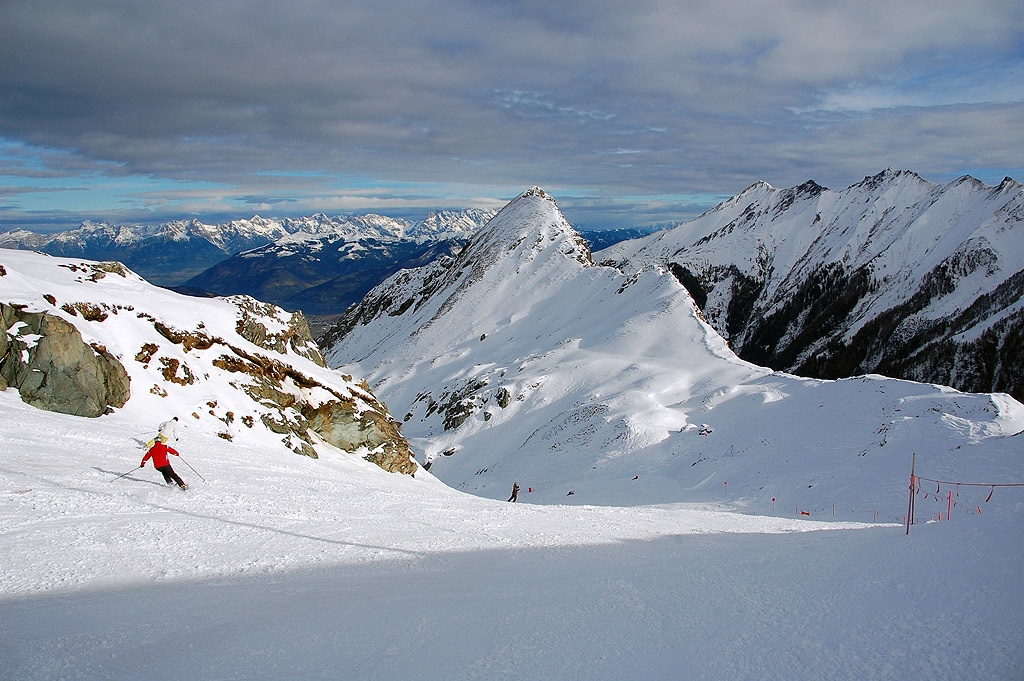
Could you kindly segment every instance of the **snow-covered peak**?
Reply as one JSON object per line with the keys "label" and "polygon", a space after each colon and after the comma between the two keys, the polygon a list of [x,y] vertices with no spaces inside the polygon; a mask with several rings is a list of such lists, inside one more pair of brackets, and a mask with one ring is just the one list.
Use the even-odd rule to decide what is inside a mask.
{"label": "snow-covered peak", "polygon": [[460,257],[461,261],[477,270],[490,267],[497,262],[513,259],[521,264],[546,255],[558,258],[568,257],[585,266],[592,264],[591,256],[585,242],[564,217],[553,199],[538,187],[533,187],[508,203],[471,241]]}
{"label": "snow-covered peak", "polygon": [[1022,188],[1022,184],[1011,178],[1006,175],[996,189],[997,192],[1016,192]]}
{"label": "snow-covered peak", "polygon": [[[748,360],[822,377],[874,371],[956,385],[975,390],[1020,390],[1012,378],[1013,352],[995,357],[970,348],[958,368],[937,356],[954,354],[944,342],[970,343],[998,325],[998,334],[1013,336],[1013,319],[1020,316],[1020,282],[1024,268],[1023,193],[1019,184],[1008,179],[993,189],[968,176],[943,185],[931,184],[912,172],[887,169],[841,191],[828,190],[811,181],[785,191],[757,185],[694,220],[655,235],[617,244],[599,253],[602,262],[615,263],[626,271],[656,264],[670,267],[692,292],[708,319]],[[920,344],[934,342],[935,360],[927,359]],[[972,382],[989,374],[988,384]]]}
{"label": "snow-covered peak", "polygon": [[[404,423],[403,431],[439,477],[449,484],[497,498],[513,480],[535,479],[540,489],[533,498],[547,502],[563,501],[570,490],[574,503],[620,503],[633,493],[626,480],[648,476],[660,502],[714,498],[726,478],[730,488],[757,495],[776,484],[777,471],[796,460],[817,479],[840,458],[886,467],[893,480],[923,436],[937,443],[930,451],[951,451],[966,431],[950,425],[969,421],[996,440],[1024,428],[1024,407],[1005,396],[967,396],[941,388],[871,377],[854,381],[822,382],[781,375],[740,360],[704,320],[687,291],[666,269],[653,265],[620,270],[602,265],[586,266],[564,250],[573,247],[572,233],[551,199],[532,190],[511,201],[457,258],[402,272],[377,287],[345,317],[327,342],[328,363],[365,376]],[[793,193],[795,205],[812,205],[828,192],[811,184]],[[581,490],[603,487],[604,496],[585,495]],[[774,190],[773,201],[787,192]]]}
{"label": "snow-covered peak", "polygon": [[0,231],[0,248],[19,248],[37,250],[46,243],[49,237],[44,234],[35,233],[24,229],[17,228],[4,231]]}
{"label": "snow-covered peak", "polygon": [[[1007,201],[1019,200],[1010,181],[993,190],[974,182],[957,181],[944,185],[931,184],[912,172],[887,169],[842,191],[831,191],[811,181],[784,191],[761,183],[692,221],[665,232],[613,246],[602,253],[608,260],[663,263],[684,257],[704,267],[738,265],[744,274],[757,274],[771,268],[778,276],[791,274],[789,284],[777,279],[780,286],[790,285],[815,266],[838,261],[850,268],[869,267],[883,277],[912,285],[963,244],[976,237],[1014,242],[1016,233],[997,230],[990,217],[999,212]],[[1017,249],[1000,250],[1007,276],[1022,268]]]}
{"label": "snow-covered peak", "polygon": [[448,210],[431,212],[428,216],[408,230],[407,237],[422,237],[443,238],[469,235],[475,232],[497,214],[496,210],[474,209],[470,208],[457,211]]}
{"label": "snow-covered peak", "polygon": [[[420,323],[432,325],[444,319],[443,324],[470,332],[479,326],[497,323],[499,318],[507,316],[507,301],[512,298],[522,301],[529,297],[546,295],[553,283],[593,264],[587,245],[562,215],[554,201],[538,188],[532,188],[511,201],[470,239],[468,244],[455,258],[445,257],[417,270],[400,272],[371,290],[361,304],[348,311],[339,324],[339,328],[348,329],[363,325],[383,315],[397,316],[409,311]],[[454,312],[465,293],[474,292],[464,303],[472,312]]]}
{"label": "snow-covered peak", "polygon": [[912,171],[894,169],[890,167],[872,176],[866,176],[862,181],[851,186],[851,188],[857,188],[870,191],[875,189],[884,187],[890,190],[894,186],[902,186],[923,185],[931,184]]}

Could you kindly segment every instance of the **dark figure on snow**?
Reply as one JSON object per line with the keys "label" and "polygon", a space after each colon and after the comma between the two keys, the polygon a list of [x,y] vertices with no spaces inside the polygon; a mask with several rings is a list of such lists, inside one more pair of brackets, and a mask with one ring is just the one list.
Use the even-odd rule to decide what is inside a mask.
{"label": "dark figure on snow", "polygon": [[514,482],[511,495],[508,501],[511,502],[516,502],[519,490],[520,489],[518,483]]}
{"label": "dark figure on snow", "polygon": [[152,458],[155,468],[163,475],[164,479],[167,484],[176,484],[183,490],[188,490],[187,486],[175,472],[168,461],[168,454],[172,454],[176,456],[180,456],[178,452],[172,448],[168,447],[162,442],[157,441],[149,450],[141,462],[140,467],[144,467],[147,461]]}

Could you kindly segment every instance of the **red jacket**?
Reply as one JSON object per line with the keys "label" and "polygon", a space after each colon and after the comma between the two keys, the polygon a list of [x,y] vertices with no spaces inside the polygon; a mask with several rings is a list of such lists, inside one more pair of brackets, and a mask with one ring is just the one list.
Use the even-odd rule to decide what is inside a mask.
{"label": "red jacket", "polygon": [[168,447],[164,443],[157,441],[147,453],[139,466],[142,468],[151,457],[154,463],[154,468],[161,468],[169,465],[168,458],[168,454],[179,456],[178,452],[172,448]]}

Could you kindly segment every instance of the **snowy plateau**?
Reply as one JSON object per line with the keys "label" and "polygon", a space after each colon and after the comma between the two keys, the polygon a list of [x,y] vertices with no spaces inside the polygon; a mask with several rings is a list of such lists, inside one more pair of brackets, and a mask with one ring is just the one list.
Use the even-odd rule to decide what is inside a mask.
{"label": "snowy plateau", "polygon": [[[4,436],[0,442],[0,676],[5,679],[1021,679],[1024,674],[1024,486],[1024,406],[1005,393],[975,393],[872,375],[836,380],[802,379],[738,359],[668,267],[647,263],[630,272],[599,264],[545,192],[533,188],[508,204],[457,255],[393,275],[343,318],[324,349],[330,370],[289,352],[279,357],[322,383],[384,401],[420,465],[414,476],[386,472],[363,455],[317,443],[318,458],[297,455],[274,431],[226,420],[226,413],[259,413],[229,374],[207,370],[199,350],[180,357],[204,368],[193,385],[170,382],[137,361],[138,346],[150,340],[131,319],[151,319],[233,340],[237,313],[230,301],[187,298],[149,285],[136,275],[75,278],[82,261],[0,250],[0,303],[63,314],[45,296],[119,310],[103,322],[63,313],[85,338],[120,359],[132,376],[132,396],[124,406],[94,419],[42,411],[25,404],[13,388],[0,392]],[[175,414],[184,423],[174,466],[191,487],[182,493],[137,464],[157,424]],[[514,481],[521,486],[516,504],[507,502]],[[903,525],[912,499],[917,523]]]}

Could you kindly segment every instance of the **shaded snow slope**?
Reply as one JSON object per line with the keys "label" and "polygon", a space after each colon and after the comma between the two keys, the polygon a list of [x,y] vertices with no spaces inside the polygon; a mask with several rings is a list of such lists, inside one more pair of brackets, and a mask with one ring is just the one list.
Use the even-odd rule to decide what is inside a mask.
{"label": "shaded snow slope", "polygon": [[198,474],[178,465],[191,486],[187,493],[165,486],[151,468],[114,480],[137,463],[136,439],[149,425],[121,415],[94,420],[35,411],[9,391],[0,395],[6,435],[0,442],[0,669],[4,678],[24,680],[102,678],[197,681],[220,679],[621,679],[624,675],[647,679],[906,679],[908,674],[937,679],[1018,678],[1024,669],[1020,633],[1024,628],[1022,500],[1010,490],[998,490],[981,515],[955,515],[953,522],[918,524],[907,537],[899,525],[869,527],[738,514],[719,504],[615,507],[510,504],[457,493],[427,475],[394,476],[353,458],[308,458],[232,443],[190,428],[178,446]]}
{"label": "shaded snow slope", "polygon": [[902,518],[912,454],[939,476],[976,468],[999,479],[1016,478],[1023,462],[1017,433],[1024,429],[1024,406],[1003,394],[967,394],[940,387],[870,376],[838,381],[809,380],[763,369],[738,359],[699,314],[686,290],[670,273],[652,266],[628,276],[613,268],[592,265],[551,198],[533,189],[511,202],[479,233],[459,257],[401,273],[375,289],[336,328],[328,362],[366,378],[403,424],[403,432],[434,474],[454,487],[492,498],[506,498],[516,480],[529,500],[544,502],[631,504],[639,501],[730,501],[757,512],[795,512],[865,520]]}

